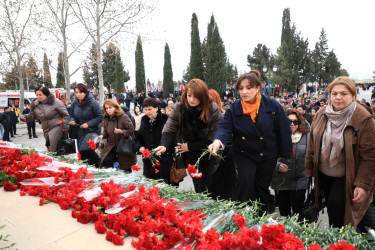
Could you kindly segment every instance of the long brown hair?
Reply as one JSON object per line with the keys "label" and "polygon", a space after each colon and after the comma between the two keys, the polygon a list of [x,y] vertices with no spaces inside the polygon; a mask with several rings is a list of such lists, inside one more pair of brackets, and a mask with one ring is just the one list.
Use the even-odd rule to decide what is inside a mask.
{"label": "long brown hair", "polygon": [[225,110],[223,109],[221,100],[220,96],[217,91],[213,89],[209,89],[209,94],[212,99],[213,103],[214,101],[218,106],[221,112],[221,113],[225,113]]}
{"label": "long brown hair", "polygon": [[184,108],[185,107],[187,100],[187,94],[189,90],[194,96],[196,98],[200,101],[200,104],[202,108],[202,112],[200,116],[200,120],[206,123],[209,119],[210,112],[209,110],[211,106],[212,102],[211,98],[210,98],[207,86],[204,81],[203,81],[199,79],[192,79],[185,87],[185,89],[181,97],[181,104]]}
{"label": "long brown hair", "polygon": [[115,109],[114,116],[115,114],[118,118],[124,113],[122,109],[116,100],[112,99],[106,99],[103,104],[103,117],[109,116],[110,115],[106,112],[105,105],[108,105],[114,107]]}

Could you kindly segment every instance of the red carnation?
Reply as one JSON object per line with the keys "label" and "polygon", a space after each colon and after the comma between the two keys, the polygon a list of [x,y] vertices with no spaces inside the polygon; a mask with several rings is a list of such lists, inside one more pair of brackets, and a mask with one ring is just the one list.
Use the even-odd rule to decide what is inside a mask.
{"label": "red carnation", "polygon": [[102,223],[104,222],[99,220],[95,222],[95,230],[96,230],[98,234],[103,234],[107,232],[107,228],[106,228],[104,223]]}
{"label": "red carnation", "polygon": [[188,165],[188,171],[190,174],[194,174],[197,173],[197,168],[196,170],[195,165],[189,164]]}
{"label": "red carnation", "polygon": [[240,228],[245,226],[245,220],[243,216],[244,215],[242,215],[235,213],[233,216],[234,222],[235,220],[236,226],[237,224]]}
{"label": "red carnation", "polygon": [[159,173],[160,171],[157,169],[155,169],[155,173]]}
{"label": "red carnation", "polygon": [[142,156],[146,158],[149,158],[151,155],[150,151],[148,150],[150,149],[146,149],[142,152]]}
{"label": "red carnation", "polygon": [[96,148],[96,144],[94,140],[90,140],[86,142],[88,144],[92,150],[95,150]]}
{"label": "red carnation", "polygon": [[131,166],[132,170],[137,171],[139,171],[141,168],[137,165],[133,165]]}
{"label": "red carnation", "polygon": [[77,215],[77,221],[82,223],[83,224],[88,224],[86,223],[90,222],[90,217],[89,213],[82,211]]}

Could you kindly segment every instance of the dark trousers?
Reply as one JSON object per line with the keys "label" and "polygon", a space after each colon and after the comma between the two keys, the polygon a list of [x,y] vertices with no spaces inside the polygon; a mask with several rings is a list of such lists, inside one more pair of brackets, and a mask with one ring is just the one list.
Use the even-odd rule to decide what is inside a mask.
{"label": "dark trousers", "polygon": [[87,161],[89,165],[95,165],[96,168],[100,168],[99,167],[101,160],[100,158],[94,150],[83,150],[85,151],[80,151],[82,161],[87,160]]}
{"label": "dark trousers", "polygon": [[30,140],[32,137],[32,136],[36,137],[35,127],[35,123],[32,125],[27,124],[29,125],[27,125],[28,133]]}
{"label": "dark trousers", "polygon": [[9,141],[10,139],[10,133],[12,129],[10,125],[6,126],[4,126],[3,141]]}
{"label": "dark trousers", "polygon": [[237,180],[234,189],[233,200],[237,201],[244,202],[259,200],[262,204],[260,213],[267,212],[270,204],[270,195],[269,188],[272,178],[274,169],[276,165],[276,159],[272,160],[265,160],[259,163],[255,162],[243,154],[237,152],[233,152],[235,163],[237,170]]}
{"label": "dark trousers", "polygon": [[345,209],[345,177],[333,177],[327,176],[319,172],[319,184],[322,189],[327,205],[327,209],[329,220],[329,225],[335,227],[340,228],[344,225]]}
{"label": "dark trousers", "polygon": [[103,167],[106,168],[113,168],[113,163],[117,161],[117,157],[115,148],[116,147],[112,148],[112,150],[108,153],[103,161]]}
{"label": "dark trousers", "polygon": [[283,216],[291,216],[302,211],[304,204],[306,190],[304,189],[302,190],[279,190],[275,191],[276,199],[279,207],[280,215]]}
{"label": "dark trousers", "polygon": [[14,135],[18,134],[16,132],[16,125],[17,123],[16,122],[12,122],[12,129],[13,135]]}

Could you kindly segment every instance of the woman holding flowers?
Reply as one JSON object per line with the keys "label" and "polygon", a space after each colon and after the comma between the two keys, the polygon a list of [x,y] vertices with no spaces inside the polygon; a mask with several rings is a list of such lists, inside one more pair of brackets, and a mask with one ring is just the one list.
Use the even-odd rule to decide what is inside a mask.
{"label": "woman holding flowers", "polygon": [[[173,159],[173,146],[169,147],[163,155],[155,155],[152,150],[159,145],[160,145],[162,136],[162,131],[167,121],[168,117],[167,115],[161,113],[159,107],[159,103],[156,99],[152,98],[148,98],[144,100],[142,105],[145,113],[141,120],[141,124],[137,136],[138,136],[137,140],[139,144],[139,150],[143,156],[143,175],[151,179],[163,179],[165,183],[170,183],[170,169],[172,165]],[[153,158],[160,163],[155,162],[150,159],[150,153],[152,158]]]}
{"label": "woman holding flowers", "polygon": [[103,105],[103,130],[102,137],[103,141],[102,154],[101,153],[102,158],[99,167],[112,168],[114,162],[119,161],[120,169],[128,172],[132,172],[131,167],[136,161],[136,155],[127,155],[117,154],[116,151],[119,142],[121,138],[128,140],[130,136],[134,136],[134,127],[129,117],[125,114],[120,106],[116,100],[112,99],[106,99]]}
{"label": "woman holding flowers", "polygon": [[100,135],[101,133],[102,109],[101,111],[100,105],[89,92],[87,86],[82,83],[78,83],[74,88],[74,92],[76,97],[71,105],[71,111],[70,126],[79,126],[78,135],[78,150],[81,156],[81,160],[87,160],[90,165],[95,165],[95,167],[99,167],[100,162],[100,158],[97,154],[94,149],[87,144],[88,141],[91,141],[93,136],[91,136],[88,134]]}
{"label": "woman holding flowers", "polygon": [[[318,111],[311,126],[306,155],[305,168],[309,176],[314,176],[315,195],[317,204],[320,191],[323,191],[326,203],[330,226],[339,227],[350,224],[357,227],[369,208],[374,209],[373,203],[375,171],[375,123],[372,110],[356,101],[357,93],[354,81],[348,77],[337,77],[327,88],[330,98],[329,104]],[[373,214],[369,221],[374,221]],[[366,218],[362,224],[367,223]]]}
{"label": "woman holding flowers", "polygon": [[50,93],[49,88],[39,85],[35,90],[36,98],[37,99],[33,100],[30,106],[30,113],[22,115],[20,119],[30,122],[39,119],[41,122],[41,124],[46,141],[46,145],[49,151],[56,152],[58,142],[63,135],[63,131],[67,131],[69,126],[69,114],[64,104],[60,100],[56,99],[54,95]]}
{"label": "woman holding flowers", "polygon": [[[208,89],[204,81],[197,79],[192,79],[186,86],[181,98],[181,103],[175,104],[172,109],[167,122],[163,130],[163,135],[160,146],[155,149],[158,153],[164,153],[171,145],[175,146],[174,140],[177,140],[176,148],[186,163],[194,166],[199,158],[199,165],[197,170],[200,174],[196,176],[202,178],[193,178],[194,187],[196,192],[202,192],[210,188],[213,173],[209,167],[209,153],[201,157],[202,153],[211,142],[222,116],[217,104],[210,98]],[[191,170],[188,172],[192,174]]]}
{"label": "woman holding flowers", "polygon": [[237,201],[244,202],[259,200],[262,204],[261,208],[261,212],[267,212],[270,202],[270,197],[269,188],[276,163],[278,157],[290,157],[292,153],[292,148],[290,122],[285,113],[281,105],[276,101],[266,96],[261,94],[260,74],[258,70],[240,75],[236,83],[235,88],[239,93],[241,98],[233,103],[230,108],[226,110],[224,117],[220,123],[213,139],[215,141],[208,147],[215,156],[218,149],[225,147],[232,134],[233,143],[232,144],[233,156],[237,170],[237,180],[234,189],[233,199]]}

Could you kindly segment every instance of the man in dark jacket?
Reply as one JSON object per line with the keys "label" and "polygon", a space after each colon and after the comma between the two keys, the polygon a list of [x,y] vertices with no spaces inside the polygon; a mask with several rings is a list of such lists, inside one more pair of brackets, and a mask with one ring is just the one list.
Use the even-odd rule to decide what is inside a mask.
{"label": "man in dark jacket", "polygon": [[[32,139],[32,137],[37,138],[39,137],[36,135],[35,128],[35,120],[33,121],[27,122],[27,126],[28,130],[29,139]],[[26,114],[30,113],[30,105],[26,104],[26,108],[23,110],[22,114]]]}
{"label": "man in dark jacket", "polygon": [[4,128],[3,141],[10,141],[9,135],[12,129],[11,126],[11,121],[9,113],[10,109],[9,107],[6,107],[4,112],[0,114],[0,121],[2,124]]}

